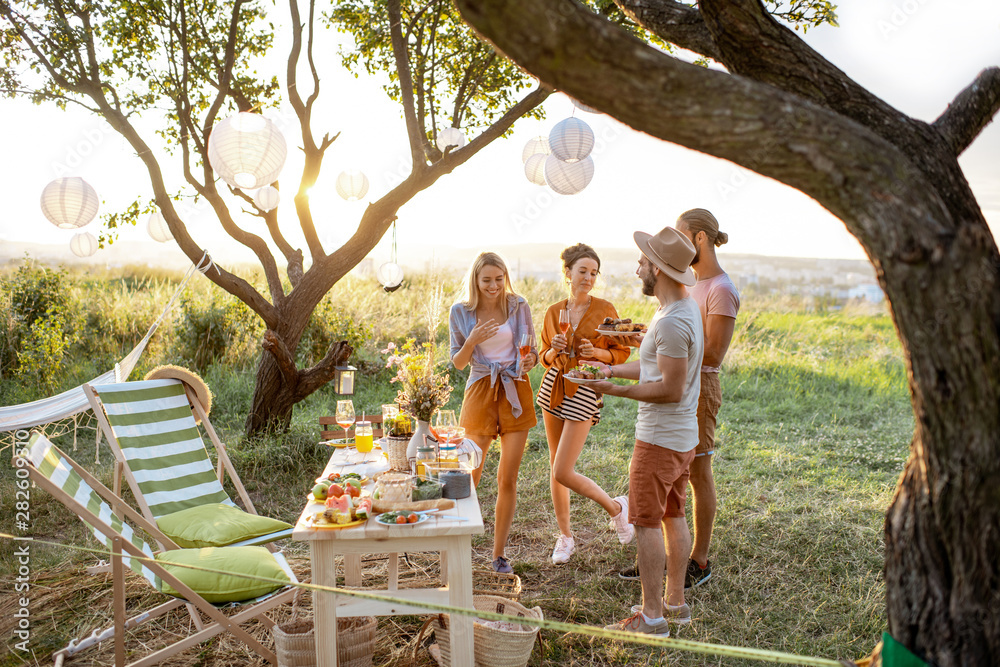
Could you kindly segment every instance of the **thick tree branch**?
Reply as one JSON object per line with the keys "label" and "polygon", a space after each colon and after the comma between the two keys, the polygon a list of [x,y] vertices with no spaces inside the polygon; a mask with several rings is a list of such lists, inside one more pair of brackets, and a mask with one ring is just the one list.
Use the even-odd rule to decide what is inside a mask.
{"label": "thick tree branch", "polygon": [[961,154],[993,119],[1000,108],[1000,68],[992,67],[982,71],[973,83],[959,93],[941,116],[932,125],[941,134],[956,156]]}
{"label": "thick tree branch", "polygon": [[903,137],[912,134],[914,125],[909,118],[861,86],[805,43],[795,32],[777,22],[768,12],[760,0],[708,0],[699,3],[701,14],[719,52],[719,60],[733,73],[751,78],[805,98],[852,119],[898,145]]}
{"label": "thick tree branch", "polygon": [[353,347],[346,341],[333,342],[323,359],[312,367],[299,372],[295,395],[296,401],[304,399],[334,378],[336,367],[340,365],[344,365],[353,353]]}
{"label": "thick tree branch", "polygon": [[284,342],[281,338],[274,330],[269,329],[264,332],[262,344],[262,348],[273,356],[277,364],[286,385],[292,388],[296,387],[298,380],[298,373],[293,356]]}
{"label": "thick tree branch", "polygon": [[615,4],[635,23],[664,40],[684,49],[715,60],[720,60],[719,52],[705,23],[698,9],[670,0],[615,0]]}
{"label": "thick tree branch", "polygon": [[402,21],[400,0],[389,0],[387,4],[389,19],[390,34],[400,88],[400,97],[404,110],[404,115],[412,162],[412,169],[416,170],[426,168],[426,161],[423,150],[423,137],[422,124],[416,116],[414,101],[414,89],[411,74],[406,40],[402,31]]}

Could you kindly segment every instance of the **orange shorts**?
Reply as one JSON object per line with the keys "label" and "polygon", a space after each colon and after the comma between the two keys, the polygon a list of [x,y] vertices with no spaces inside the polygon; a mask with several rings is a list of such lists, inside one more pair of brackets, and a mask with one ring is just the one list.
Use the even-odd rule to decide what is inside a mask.
{"label": "orange shorts", "polygon": [[707,373],[701,372],[701,390],[697,410],[697,415],[699,434],[699,442],[696,448],[696,456],[711,455],[715,450],[715,434],[717,422],[717,416],[722,400],[722,394],[719,373]]}
{"label": "orange shorts", "polygon": [[629,470],[629,523],[642,527],[655,528],[660,526],[662,519],[685,517],[686,486],[688,482],[690,465],[695,457],[695,450],[680,452],[637,440]]}
{"label": "orange shorts", "polygon": [[512,413],[512,407],[499,380],[491,387],[489,377],[484,377],[465,390],[460,416],[460,425],[466,429],[466,434],[494,438],[509,433],[529,430],[537,424],[537,418],[534,410],[533,393],[530,383],[527,379],[514,381],[522,410],[521,416],[515,418]]}

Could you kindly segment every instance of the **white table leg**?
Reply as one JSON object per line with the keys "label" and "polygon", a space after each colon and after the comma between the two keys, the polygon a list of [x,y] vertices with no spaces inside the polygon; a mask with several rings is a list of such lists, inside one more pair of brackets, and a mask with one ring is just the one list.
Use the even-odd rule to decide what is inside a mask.
{"label": "white table leg", "polygon": [[[314,610],[314,623],[316,646],[317,667],[337,667],[337,595],[325,592],[314,592],[313,604]],[[313,583],[324,586],[336,587],[336,554],[333,547],[334,542],[326,540],[311,540],[311,566]]]}
{"label": "white table leg", "polygon": [[[449,603],[453,606],[474,609],[473,598],[471,556],[471,538],[468,534],[446,537],[442,555],[442,565],[447,568],[447,578],[449,593]],[[474,665],[474,645],[473,618],[469,616],[450,614],[450,636],[452,665]]]}

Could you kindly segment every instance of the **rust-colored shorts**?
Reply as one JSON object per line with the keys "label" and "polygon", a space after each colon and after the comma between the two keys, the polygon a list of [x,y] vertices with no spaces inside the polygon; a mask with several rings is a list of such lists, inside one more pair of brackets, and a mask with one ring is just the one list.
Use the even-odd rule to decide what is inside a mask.
{"label": "rust-colored shorts", "polygon": [[654,528],[660,526],[662,519],[684,517],[686,494],[690,465],[695,457],[695,450],[680,452],[641,441],[636,440],[629,471],[629,523],[643,527]]}
{"label": "rust-colored shorts", "polygon": [[722,401],[722,394],[719,373],[708,373],[702,372],[700,376],[701,382],[701,390],[697,410],[697,415],[699,434],[699,442],[696,448],[696,456],[701,456],[714,454],[716,448],[715,443],[715,436],[717,421],[717,417]]}
{"label": "rust-colored shorts", "polygon": [[502,383],[498,380],[492,388],[489,377],[484,377],[465,390],[460,416],[460,425],[465,428],[467,435],[487,436],[492,438],[509,433],[528,430],[538,424],[534,408],[533,393],[530,383],[527,379],[514,381],[522,410],[521,416],[515,418],[512,413],[512,407],[506,396]]}

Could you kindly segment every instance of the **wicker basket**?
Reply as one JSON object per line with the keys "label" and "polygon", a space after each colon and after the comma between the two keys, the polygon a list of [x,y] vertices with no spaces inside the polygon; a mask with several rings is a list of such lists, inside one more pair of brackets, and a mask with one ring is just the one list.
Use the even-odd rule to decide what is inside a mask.
{"label": "wicker basket", "polygon": [[[477,621],[473,624],[474,630],[474,651],[476,667],[525,667],[529,661],[539,630],[537,626],[522,625],[520,630],[510,630],[495,628]],[[515,616],[543,619],[541,607],[528,609],[516,601],[494,595],[475,595],[473,600],[476,610],[500,613]],[[450,667],[451,661],[449,619],[447,615],[441,614],[432,619],[431,626],[434,630],[444,666]]]}
{"label": "wicker basket", "polygon": [[400,437],[394,436],[387,436],[382,446],[387,455],[390,466],[390,470],[401,472],[410,472],[409,461],[406,454],[410,438],[409,436]]}
{"label": "wicker basket", "polygon": [[502,573],[496,572],[491,569],[475,569],[473,572],[472,583],[474,595],[490,595],[503,597],[516,601],[520,600],[522,586],[520,577],[512,573]]}
{"label": "wicker basket", "polygon": [[[304,619],[295,619],[282,625],[276,625],[272,628],[278,667],[316,667],[316,652],[315,633],[312,620]],[[337,650],[338,659],[337,664],[341,667],[371,667],[375,644],[375,631],[378,620],[373,616],[338,619]]]}

